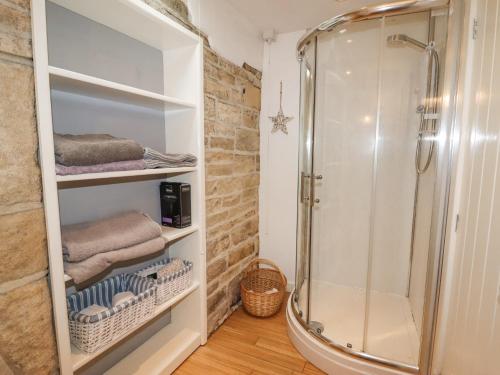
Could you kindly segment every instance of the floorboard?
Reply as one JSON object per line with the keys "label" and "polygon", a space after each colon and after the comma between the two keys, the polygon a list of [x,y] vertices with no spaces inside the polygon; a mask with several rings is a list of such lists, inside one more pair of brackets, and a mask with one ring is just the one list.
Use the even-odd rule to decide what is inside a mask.
{"label": "floorboard", "polygon": [[325,373],[315,367],[305,359],[301,355],[293,346],[288,338],[284,304],[280,312],[271,318],[265,319],[254,318],[246,313],[243,308],[236,310],[228,320],[215,332],[211,336],[205,346],[201,347],[176,370],[175,375],[197,375],[201,374],[244,375],[321,375]]}

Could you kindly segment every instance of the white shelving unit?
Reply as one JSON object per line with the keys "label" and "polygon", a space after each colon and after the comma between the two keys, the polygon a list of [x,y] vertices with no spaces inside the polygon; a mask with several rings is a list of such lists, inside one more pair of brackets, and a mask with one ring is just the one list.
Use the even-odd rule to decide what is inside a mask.
{"label": "white shelving unit", "polygon": [[[49,256],[50,276],[56,334],[61,373],[149,374],[170,373],[199,346],[206,342],[206,312],[203,103],[202,84],[203,70],[201,38],[138,0],[33,0],[32,5],[32,23],[36,85],[38,129]],[[128,209],[143,210],[156,220],[160,221],[158,185],[164,179],[191,183],[193,226],[184,229],[164,228],[162,234],[168,244],[163,254],[137,264],[127,264],[103,277],[125,270],[132,272],[165,256],[180,257],[194,262],[194,281],[192,286],[163,305],[157,307],[153,317],[94,353],[83,353],[70,344],[66,303],[66,295],[75,289],[70,277],[64,274],[61,244],[61,225],[97,218]],[[194,168],[172,168],[59,176],[55,174],[53,132],[62,132],[76,134],[101,132],[135,139],[144,145],[167,152],[190,152],[198,157],[198,166]]]}

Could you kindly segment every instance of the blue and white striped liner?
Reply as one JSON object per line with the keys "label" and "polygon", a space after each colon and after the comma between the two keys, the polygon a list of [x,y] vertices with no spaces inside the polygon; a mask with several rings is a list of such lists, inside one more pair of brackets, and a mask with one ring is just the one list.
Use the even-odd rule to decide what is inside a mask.
{"label": "blue and white striped liner", "polygon": [[[193,263],[187,260],[183,260],[185,267],[178,271],[161,278],[154,280],[158,284],[169,282],[191,271],[193,267]],[[156,272],[162,267],[166,265],[171,262],[175,258],[168,258],[163,260],[156,262],[146,268],[142,269],[135,273],[139,276],[145,277]]]}
{"label": "blue and white striped liner", "polygon": [[[79,292],[73,294],[67,297],[68,315],[69,319],[83,323],[94,323],[109,317],[124,309],[137,303],[150,296],[154,295],[156,287],[154,283],[150,280],[129,274],[122,274],[106,279]],[[112,299],[115,294],[127,291],[135,293],[135,297],[113,307],[112,306]],[[97,304],[108,308],[108,310],[94,315],[79,314],[81,310],[94,304]]]}

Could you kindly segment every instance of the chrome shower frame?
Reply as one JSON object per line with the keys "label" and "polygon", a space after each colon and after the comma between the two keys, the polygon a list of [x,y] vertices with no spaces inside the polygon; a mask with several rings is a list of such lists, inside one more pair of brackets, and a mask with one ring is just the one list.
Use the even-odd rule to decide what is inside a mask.
{"label": "chrome shower frame", "polygon": [[[427,275],[420,355],[418,366],[413,366],[353,350],[337,343],[319,333],[304,320],[296,303],[297,291],[295,290],[291,299],[292,312],[297,320],[308,333],[327,346],[350,356],[409,373],[424,375],[430,375],[431,371],[438,312],[440,287],[445,245],[446,233],[448,226],[448,206],[451,178],[456,161],[455,151],[458,146],[459,133],[458,126],[455,122],[455,109],[457,98],[459,60],[462,35],[464,5],[462,0],[404,0],[365,8],[336,16],[324,22],[304,35],[297,44],[297,56],[300,62],[308,45],[316,46],[316,38],[323,33],[331,31],[344,24],[371,19],[437,9],[448,8],[448,29],[445,59],[446,67],[442,87],[439,120],[435,119],[434,137],[436,158],[436,178],[432,212]],[[308,252],[310,268],[311,251]]]}

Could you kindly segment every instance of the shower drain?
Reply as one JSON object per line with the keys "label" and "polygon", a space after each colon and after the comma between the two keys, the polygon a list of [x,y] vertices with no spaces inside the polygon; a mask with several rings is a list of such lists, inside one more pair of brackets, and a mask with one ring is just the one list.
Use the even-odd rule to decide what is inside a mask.
{"label": "shower drain", "polygon": [[316,333],[318,334],[322,334],[323,330],[324,332],[324,327],[322,323],[315,321],[310,321],[309,324],[310,329]]}

